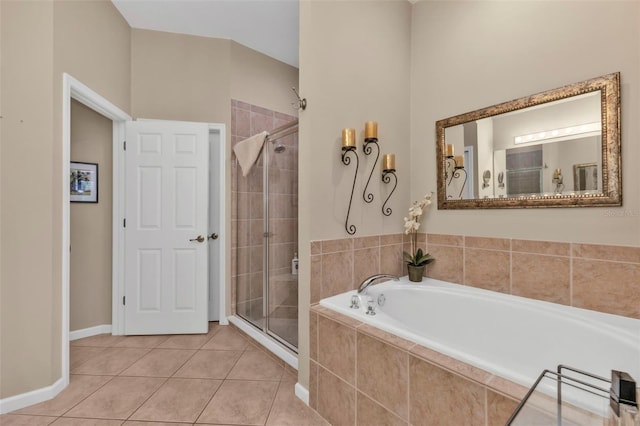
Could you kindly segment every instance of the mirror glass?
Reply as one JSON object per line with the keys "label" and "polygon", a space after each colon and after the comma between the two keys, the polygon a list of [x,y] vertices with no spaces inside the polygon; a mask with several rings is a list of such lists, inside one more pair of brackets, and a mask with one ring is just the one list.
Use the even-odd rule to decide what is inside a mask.
{"label": "mirror glass", "polygon": [[438,136],[438,194],[439,208],[483,208],[597,205],[621,205],[619,169],[619,74],[616,73],[439,121],[436,125]]}

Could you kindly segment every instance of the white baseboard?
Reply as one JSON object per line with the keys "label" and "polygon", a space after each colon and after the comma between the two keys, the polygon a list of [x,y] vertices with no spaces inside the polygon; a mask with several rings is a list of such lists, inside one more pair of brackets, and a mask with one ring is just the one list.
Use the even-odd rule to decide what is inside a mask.
{"label": "white baseboard", "polygon": [[72,341],[87,337],[96,336],[94,335],[109,333],[109,335],[112,331],[112,324],[106,325],[101,325],[83,329],[69,332],[69,340]]}
{"label": "white baseboard", "polygon": [[64,378],[60,378],[55,383],[50,386],[38,389],[21,394],[2,399],[0,399],[0,414],[4,414],[54,398],[60,392],[69,384],[65,382]]}
{"label": "white baseboard", "polygon": [[309,391],[303,386],[299,383],[296,383],[294,390],[295,390],[295,395],[307,405],[309,405]]}

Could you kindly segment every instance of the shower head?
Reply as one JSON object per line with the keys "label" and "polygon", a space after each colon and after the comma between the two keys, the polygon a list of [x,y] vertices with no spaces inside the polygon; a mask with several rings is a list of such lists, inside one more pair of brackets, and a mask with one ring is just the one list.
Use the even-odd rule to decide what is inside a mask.
{"label": "shower head", "polygon": [[275,149],[274,147],[275,153],[281,153],[285,151],[286,147],[279,142],[275,143]]}

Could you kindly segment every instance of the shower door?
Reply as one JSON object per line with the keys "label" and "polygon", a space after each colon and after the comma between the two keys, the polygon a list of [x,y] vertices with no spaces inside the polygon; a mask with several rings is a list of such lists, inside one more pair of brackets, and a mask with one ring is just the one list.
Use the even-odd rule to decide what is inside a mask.
{"label": "shower door", "polygon": [[[234,206],[232,227],[235,234],[233,252],[232,279],[235,285],[235,308],[236,314],[293,351],[297,351],[297,275],[292,273],[292,261],[297,251],[297,133],[265,142],[261,155],[245,178],[234,159],[232,196]],[[247,134],[257,134],[267,122],[270,130],[296,118],[275,113],[271,116],[265,116],[265,110],[251,108],[244,116],[250,118],[249,124],[236,124],[236,128],[249,127],[251,131],[234,137],[237,142],[245,139]],[[243,119],[242,103],[232,111],[238,123]]]}
{"label": "shower door", "polygon": [[267,231],[265,235],[268,266],[265,270],[266,294],[265,301],[267,331],[291,347],[297,347],[298,333],[297,325],[298,313],[298,283],[297,266],[292,263],[297,254],[298,227],[297,222],[298,213],[297,208],[297,133],[276,140],[269,144],[267,152],[268,171],[265,175],[266,182],[265,189],[267,193],[265,223]]}

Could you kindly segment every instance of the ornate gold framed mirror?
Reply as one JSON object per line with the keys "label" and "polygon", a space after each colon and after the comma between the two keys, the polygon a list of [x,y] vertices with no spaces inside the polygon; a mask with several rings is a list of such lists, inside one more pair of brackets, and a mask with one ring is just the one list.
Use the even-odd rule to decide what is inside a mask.
{"label": "ornate gold framed mirror", "polygon": [[622,203],[620,120],[620,73],[618,72],[448,118],[436,122],[437,186],[439,209],[516,208],[599,206],[618,206]]}

